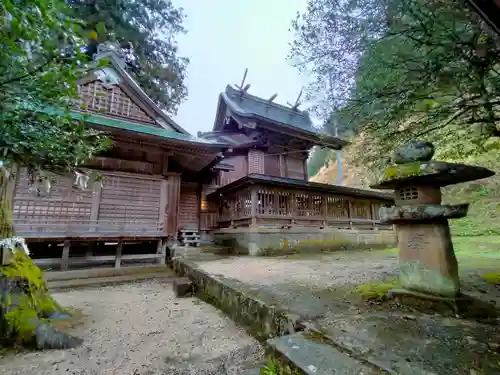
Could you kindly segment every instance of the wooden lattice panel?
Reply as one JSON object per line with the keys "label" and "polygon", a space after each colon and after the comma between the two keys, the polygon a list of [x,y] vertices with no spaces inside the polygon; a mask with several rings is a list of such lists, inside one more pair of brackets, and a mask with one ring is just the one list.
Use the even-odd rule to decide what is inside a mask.
{"label": "wooden lattice panel", "polygon": [[99,211],[99,220],[104,220],[124,222],[138,221],[151,223],[158,222],[160,215],[159,210],[160,206],[161,186],[161,180],[144,178],[140,175],[132,176],[134,175],[126,176],[104,174],[104,180],[101,195]]}
{"label": "wooden lattice panel", "polygon": [[353,218],[357,218],[362,219],[371,218],[371,202],[369,201],[357,200],[352,200],[351,203],[351,217]]}
{"label": "wooden lattice panel", "polygon": [[133,120],[144,123],[148,123],[157,126],[155,120],[137,105],[133,101],[120,87],[115,85],[110,88],[106,88],[101,81],[95,80],[79,87],[80,93],[80,97],[75,104],[75,107],[80,110],[98,113]]}
{"label": "wooden lattice panel", "polygon": [[92,198],[92,184],[85,190],[81,190],[74,186],[74,176],[70,175],[66,176],[53,176],[53,181],[51,185],[50,193],[43,196],[38,196],[35,187],[31,182],[26,172],[26,169],[20,169],[19,176],[16,185],[16,190],[13,208],[13,219],[43,219],[47,218],[56,219],[74,218],[85,219],[89,218]]}
{"label": "wooden lattice panel", "polygon": [[349,203],[348,199],[341,197],[327,196],[327,216],[331,218],[340,219],[345,219],[349,217]]}

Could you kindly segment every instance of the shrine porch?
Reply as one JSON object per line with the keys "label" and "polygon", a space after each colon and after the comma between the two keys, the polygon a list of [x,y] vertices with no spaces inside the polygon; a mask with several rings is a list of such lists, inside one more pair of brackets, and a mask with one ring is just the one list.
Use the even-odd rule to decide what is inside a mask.
{"label": "shrine porch", "polygon": [[209,208],[217,212],[216,220],[217,225],[213,232],[214,243],[233,247],[236,253],[255,255],[275,254],[297,251],[332,250],[341,248],[378,247],[390,247],[396,243],[396,234],[392,225],[381,224],[378,215],[379,207],[393,204],[393,195],[373,191],[325,184],[321,184],[288,178],[282,178],[264,175],[251,174],[218,189],[208,196]]}

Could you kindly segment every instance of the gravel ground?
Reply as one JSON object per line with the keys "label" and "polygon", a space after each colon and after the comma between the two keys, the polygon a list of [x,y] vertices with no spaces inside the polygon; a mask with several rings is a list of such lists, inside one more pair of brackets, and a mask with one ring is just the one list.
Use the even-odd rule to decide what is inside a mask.
{"label": "gravel ground", "polygon": [[66,351],[53,351],[10,354],[0,359],[0,375],[34,374],[38,375],[81,374],[117,374],[124,375],[177,374],[181,375],[200,374],[236,374],[262,360],[263,350],[261,346],[216,309],[195,298],[176,299],[171,290],[171,284],[159,281],[146,281],[121,285],[54,293],[54,297],[63,305],[79,309],[86,315],[85,322],[71,332],[85,340],[81,347]]}

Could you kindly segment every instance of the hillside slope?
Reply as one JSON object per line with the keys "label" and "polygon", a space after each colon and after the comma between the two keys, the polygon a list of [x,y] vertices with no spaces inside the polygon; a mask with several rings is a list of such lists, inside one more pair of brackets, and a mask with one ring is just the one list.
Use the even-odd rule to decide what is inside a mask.
{"label": "hillside slope", "polygon": [[[452,186],[443,189],[443,202],[451,204],[470,202],[469,214],[466,218],[450,221],[453,234],[465,236],[500,235],[500,151],[493,151],[482,155],[453,162],[460,162],[487,167],[495,171],[496,175],[487,179]],[[343,185],[356,187],[367,188],[375,179],[376,172],[362,166],[357,165],[354,161],[359,150],[354,143],[342,152]],[[316,175],[310,178],[311,181],[332,184],[337,184],[337,164],[333,155],[332,155],[326,165],[322,167]]]}

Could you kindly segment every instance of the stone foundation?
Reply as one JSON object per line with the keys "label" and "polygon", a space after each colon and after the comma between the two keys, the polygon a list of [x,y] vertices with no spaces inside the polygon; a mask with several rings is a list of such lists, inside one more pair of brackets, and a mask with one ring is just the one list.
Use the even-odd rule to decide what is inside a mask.
{"label": "stone foundation", "polygon": [[276,255],[294,252],[310,252],[331,251],[343,249],[376,248],[384,248],[396,246],[397,242],[396,232],[391,230],[348,230],[328,228],[323,229],[294,227],[290,229],[262,228],[238,228],[232,229],[228,228],[219,230],[213,234],[216,244],[233,247],[235,254],[246,254],[254,256],[263,255]]}

